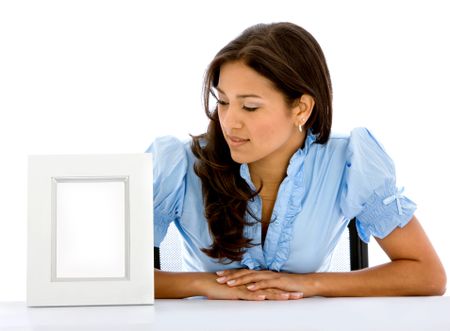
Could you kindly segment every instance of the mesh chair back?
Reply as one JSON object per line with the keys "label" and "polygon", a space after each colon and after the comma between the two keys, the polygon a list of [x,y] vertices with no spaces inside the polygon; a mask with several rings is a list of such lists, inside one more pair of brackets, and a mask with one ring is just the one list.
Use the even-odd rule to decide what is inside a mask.
{"label": "mesh chair back", "polygon": [[[362,269],[368,267],[368,249],[367,244],[360,240],[356,230],[355,219],[351,219],[347,229],[341,237],[333,254],[330,264],[330,271],[341,272]],[[171,223],[166,236],[161,244],[160,249],[155,248],[155,268],[167,271],[179,271],[183,268],[181,267],[182,245],[182,240],[175,225]]]}

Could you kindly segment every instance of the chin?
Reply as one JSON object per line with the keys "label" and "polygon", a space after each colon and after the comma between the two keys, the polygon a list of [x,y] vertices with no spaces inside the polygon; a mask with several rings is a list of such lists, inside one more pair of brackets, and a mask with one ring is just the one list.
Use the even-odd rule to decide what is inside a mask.
{"label": "chin", "polygon": [[240,164],[249,163],[253,161],[252,159],[247,156],[244,155],[240,153],[235,153],[231,152],[231,157],[233,161]]}

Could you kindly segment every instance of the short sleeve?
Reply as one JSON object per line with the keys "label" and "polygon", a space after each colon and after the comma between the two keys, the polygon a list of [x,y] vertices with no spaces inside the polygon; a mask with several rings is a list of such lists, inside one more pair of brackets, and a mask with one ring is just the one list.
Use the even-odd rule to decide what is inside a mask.
{"label": "short sleeve", "polygon": [[340,209],[348,219],[356,218],[356,225],[360,237],[364,242],[368,243],[371,235],[382,239],[392,232],[397,227],[404,227],[413,216],[416,209],[415,203],[402,194],[403,190],[396,187],[396,177],[394,163],[385,151],[383,147],[366,128],[357,128],[351,132],[346,152],[346,162],[340,199]]}
{"label": "short sleeve", "polygon": [[145,152],[152,153],[153,159],[153,194],[154,216],[154,246],[159,247],[166,234],[170,223],[180,216],[182,211],[185,191],[185,180],[187,169],[187,157],[184,144],[176,138],[167,136],[156,139]]}

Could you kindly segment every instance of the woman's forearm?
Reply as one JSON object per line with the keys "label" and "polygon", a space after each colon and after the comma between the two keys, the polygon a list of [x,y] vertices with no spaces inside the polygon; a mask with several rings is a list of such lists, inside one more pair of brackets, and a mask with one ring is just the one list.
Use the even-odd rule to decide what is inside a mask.
{"label": "woman's forearm", "polygon": [[312,286],[312,295],[329,297],[342,296],[393,296],[416,295],[443,295],[445,292],[446,280],[445,271],[434,268],[424,268],[420,262],[411,260],[397,260],[385,264],[357,271],[337,273],[320,273],[304,275],[300,275],[299,282],[304,281]]}
{"label": "woman's forearm", "polygon": [[206,295],[205,289],[207,282],[212,283],[215,279],[215,275],[211,273],[201,272],[166,272],[155,269],[155,298],[183,298],[195,296],[202,296]]}
{"label": "woman's forearm", "polygon": [[445,293],[446,281],[446,275],[443,265],[415,215],[407,225],[402,228],[398,227],[383,239],[375,238],[391,260],[389,263],[349,273],[321,273],[307,276],[316,285],[317,295],[326,296],[384,296],[407,295],[441,295]]}
{"label": "woman's forearm", "polygon": [[361,270],[348,272],[339,272],[299,274],[261,270],[262,271],[243,269],[222,271],[217,281],[230,287],[245,286],[252,291],[258,291],[268,289],[277,289],[290,292],[303,293],[303,297],[319,296],[330,297],[363,296],[396,296],[419,295],[444,295],[446,285],[446,275],[442,264],[437,260],[432,259],[426,262],[409,259],[398,259],[385,264]]}

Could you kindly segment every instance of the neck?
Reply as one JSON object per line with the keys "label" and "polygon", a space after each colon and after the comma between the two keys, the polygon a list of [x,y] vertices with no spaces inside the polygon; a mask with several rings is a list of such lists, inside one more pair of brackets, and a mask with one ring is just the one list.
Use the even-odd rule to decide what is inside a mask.
{"label": "neck", "polygon": [[306,138],[305,132],[297,133],[301,136],[297,136],[286,143],[286,145],[271,154],[260,160],[253,162],[248,165],[252,181],[255,185],[256,189],[260,187],[262,182],[264,186],[263,192],[277,191],[279,186],[285,177],[290,160],[292,156],[299,148],[303,146]]}

